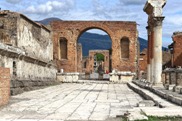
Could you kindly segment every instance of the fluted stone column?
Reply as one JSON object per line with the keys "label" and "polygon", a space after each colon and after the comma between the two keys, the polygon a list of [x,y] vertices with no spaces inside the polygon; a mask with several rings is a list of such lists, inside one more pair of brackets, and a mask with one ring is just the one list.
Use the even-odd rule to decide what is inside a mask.
{"label": "fluted stone column", "polygon": [[154,34],[154,49],[153,47],[154,51],[153,50],[154,54],[154,66],[153,70],[154,74],[154,85],[157,85],[162,83],[161,74],[162,76],[162,22],[164,19],[164,17],[155,17],[153,18],[154,22],[154,28],[153,26]]}
{"label": "fluted stone column", "polygon": [[163,7],[165,6],[166,2],[166,0],[148,0],[145,5],[144,7],[144,11],[148,14],[148,25],[151,29],[151,41],[150,45],[151,49],[150,52],[151,55],[150,66],[148,70],[150,70],[150,81],[154,86],[158,86],[158,85],[162,84],[162,22],[164,18],[162,15],[163,11]]}

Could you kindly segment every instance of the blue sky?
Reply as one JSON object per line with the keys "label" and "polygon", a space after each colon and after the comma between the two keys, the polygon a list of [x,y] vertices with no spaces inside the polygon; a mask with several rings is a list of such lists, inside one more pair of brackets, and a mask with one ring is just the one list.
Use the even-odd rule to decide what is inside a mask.
{"label": "blue sky", "polygon": [[[63,20],[93,20],[124,21],[135,21],[139,24],[138,25],[139,36],[146,39],[147,37],[147,33],[145,28],[147,25],[147,15],[143,12],[143,8],[146,1],[147,0],[35,0],[31,1],[27,0],[0,0],[0,6],[2,10],[9,10],[19,12],[24,14],[28,17],[33,20],[41,20],[45,18],[52,17],[57,17]],[[169,45],[172,41],[171,37],[174,31],[182,31],[182,10],[181,6],[182,4],[182,0],[168,0],[163,12],[164,16],[166,17],[163,24],[163,46],[165,46]]]}

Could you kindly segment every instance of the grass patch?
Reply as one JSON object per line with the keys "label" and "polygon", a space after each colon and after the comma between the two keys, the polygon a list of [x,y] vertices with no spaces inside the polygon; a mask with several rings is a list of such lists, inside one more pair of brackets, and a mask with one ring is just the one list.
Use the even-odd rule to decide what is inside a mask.
{"label": "grass patch", "polygon": [[152,116],[148,116],[148,120],[135,120],[138,121],[182,121],[182,117],[158,117]]}

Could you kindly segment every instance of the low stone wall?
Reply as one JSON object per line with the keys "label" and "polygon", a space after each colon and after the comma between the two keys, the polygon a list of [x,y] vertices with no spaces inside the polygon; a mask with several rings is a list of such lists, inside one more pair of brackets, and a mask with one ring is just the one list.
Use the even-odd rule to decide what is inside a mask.
{"label": "low stone wall", "polygon": [[11,91],[11,95],[15,95],[23,93],[25,91],[29,91],[38,89],[45,88],[45,87],[55,85],[60,83],[55,79],[56,80],[49,79],[43,78],[45,79],[30,80],[11,80],[11,88],[10,86]]}
{"label": "low stone wall", "polygon": [[135,75],[134,73],[128,72],[118,72],[114,73],[110,73],[110,81],[116,83],[126,83],[130,82],[134,79]]}
{"label": "low stone wall", "polygon": [[79,73],[57,73],[57,81],[64,83],[77,83],[79,79]]}
{"label": "low stone wall", "polygon": [[25,91],[42,88],[42,87],[51,85],[56,84],[57,84],[56,77],[57,70],[53,63],[52,62],[48,62],[41,60],[39,60],[36,58],[26,55],[25,51],[19,48],[7,45],[0,43],[0,66],[11,69],[10,70],[11,86],[11,95],[14,95],[19,94]]}
{"label": "low stone wall", "polygon": [[9,102],[10,92],[10,69],[6,68],[0,67],[0,106],[5,105]]}

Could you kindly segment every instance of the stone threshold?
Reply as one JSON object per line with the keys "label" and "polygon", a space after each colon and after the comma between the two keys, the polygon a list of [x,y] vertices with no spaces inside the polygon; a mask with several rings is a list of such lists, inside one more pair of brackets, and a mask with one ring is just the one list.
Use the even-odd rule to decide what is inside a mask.
{"label": "stone threshold", "polygon": [[[182,95],[175,92],[171,92],[170,90],[165,90],[165,88],[163,87],[154,87],[150,86],[147,84],[143,82],[139,81],[134,81],[132,82],[141,88],[145,89],[161,97],[162,98],[167,100],[171,102],[180,106],[182,106]],[[163,107],[162,104],[161,106]],[[128,85],[130,85],[129,83]]]}

